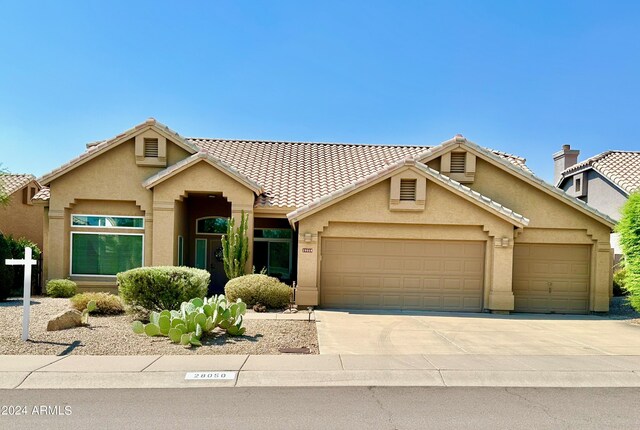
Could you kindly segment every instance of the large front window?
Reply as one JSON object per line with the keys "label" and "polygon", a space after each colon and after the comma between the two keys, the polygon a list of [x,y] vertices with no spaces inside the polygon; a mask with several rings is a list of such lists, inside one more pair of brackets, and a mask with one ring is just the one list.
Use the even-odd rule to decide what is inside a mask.
{"label": "large front window", "polygon": [[143,265],[143,234],[91,233],[72,232],[71,275],[113,275]]}
{"label": "large front window", "polygon": [[[139,216],[85,215],[75,214],[71,216],[71,229],[80,229],[84,231],[71,231],[71,275],[104,276],[112,276],[127,270],[143,266],[144,242],[144,218]],[[138,231],[130,234],[131,230]],[[93,230],[89,232],[85,230]]]}

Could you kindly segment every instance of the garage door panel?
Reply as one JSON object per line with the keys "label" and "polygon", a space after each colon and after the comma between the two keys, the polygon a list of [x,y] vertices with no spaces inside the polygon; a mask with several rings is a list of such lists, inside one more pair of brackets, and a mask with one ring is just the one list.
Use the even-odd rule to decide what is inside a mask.
{"label": "garage door panel", "polygon": [[477,279],[465,279],[463,285],[463,289],[466,291],[477,291],[482,289],[482,281]]}
{"label": "garage door panel", "polygon": [[590,248],[586,245],[555,245],[533,244],[516,244],[514,251],[514,277],[513,288],[515,299],[515,310],[524,312],[587,313],[589,306],[590,266]]}
{"label": "garage door panel", "polygon": [[346,239],[325,238],[322,243],[321,278],[321,304],[326,307],[339,307],[479,311],[482,307],[483,273],[484,267],[484,242],[451,242],[416,240]]}

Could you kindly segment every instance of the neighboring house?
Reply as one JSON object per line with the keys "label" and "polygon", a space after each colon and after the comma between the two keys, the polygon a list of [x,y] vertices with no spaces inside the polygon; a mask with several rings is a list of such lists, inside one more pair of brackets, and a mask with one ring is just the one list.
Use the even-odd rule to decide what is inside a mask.
{"label": "neighboring house", "polygon": [[[615,150],[607,151],[578,163],[579,150],[572,150],[569,145],[563,145],[562,150],[554,154],[554,180],[557,187],[563,190],[568,194],[581,200],[615,220],[619,221],[621,214],[621,209],[631,193],[640,190],[640,151],[621,151]],[[611,239],[613,247],[617,256],[622,255],[617,234],[613,234]]]}
{"label": "neighboring house", "polygon": [[25,237],[38,245],[42,250],[43,244],[43,223],[44,215],[43,208],[37,205],[33,205],[32,199],[42,187],[36,180],[35,176],[26,174],[0,174],[0,187],[5,194],[9,196],[9,203],[6,205],[0,205],[0,232],[6,235],[11,235],[16,238]]}
{"label": "neighboring house", "polygon": [[186,138],[151,119],[111,139],[91,144],[83,154],[40,179],[49,189],[38,199],[46,208],[46,264],[49,278],[72,277],[82,289],[114,289],[116,272],[143,265],[188,265],[206,269],[213,273],[212,290],[220,291],[226,279],[221,265],[220,238],[226,227],[226,218],[248,213],[251,251],[247,269],[266,270],[288,282],[297,281],[297,304],[334,308],[413,309],[453,311],[512,311],[582,313],[608,310],[611,276],[609,235],[615,221],[532,175],[522,158],[482,148],[459,135],[435,147],[338,144]]}

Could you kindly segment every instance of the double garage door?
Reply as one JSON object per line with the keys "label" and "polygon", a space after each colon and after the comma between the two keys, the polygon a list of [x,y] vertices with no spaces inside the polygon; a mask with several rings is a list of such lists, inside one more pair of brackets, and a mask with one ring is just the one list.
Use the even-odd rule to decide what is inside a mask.
{"label": "double garage door", "polygon": [[484,242],[443,241],[324,238],[322,242],[321,281],[321,305],[327,308],[393,309],[459,311],[478,312],[482,310],[483,296]]}
{"label": "double garage door", "polygon": [[[483,304],[484,242],[367,239],[345,238],[323,238],[322,243],[321,280],[321,306],[328,308],[393,309],[480,312]],[[585,245],[516,244],[514,249],[513,290],[515,298],[515,311],[542,313],[587,313],[589,305],[590,247]]]}

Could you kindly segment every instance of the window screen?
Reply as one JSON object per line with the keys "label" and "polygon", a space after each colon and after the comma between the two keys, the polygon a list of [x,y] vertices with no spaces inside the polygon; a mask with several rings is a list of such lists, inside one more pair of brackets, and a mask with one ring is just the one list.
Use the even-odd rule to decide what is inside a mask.
{"label": "window screen", "polygon": [[72,266],[71,271],[73,275],[113,275],[143,265],[143,235],[91,234],[72,233]]}

